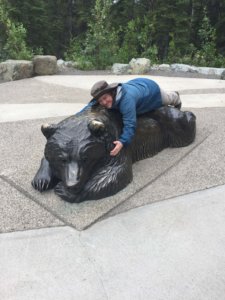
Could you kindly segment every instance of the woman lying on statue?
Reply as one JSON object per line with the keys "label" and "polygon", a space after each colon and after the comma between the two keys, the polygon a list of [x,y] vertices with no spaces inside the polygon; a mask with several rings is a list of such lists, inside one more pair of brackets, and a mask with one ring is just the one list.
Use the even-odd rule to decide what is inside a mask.
{"label": "woman lying on statue", "polygon": [[99,81],[92,86],[91,93],[93,98],[85,108],[81,110],[84,111],[89,107],[98,104],[108,109],[116,109],[121,113],[123,122],[123,130],[119,140],[114,141],[115,147],[111,150],[110,155],[114,156],[118,154],[123,147],[131,143],[131,141],[135,133],[136,125],[136,116],[159,108],[162,106],[173,106],[178,109],[180,109],[182,104],[180,98],[179,93],[175,91],[173,92],[167,92],[160,88],[157,83],[152,80],[145,78],[137,78],[124,83],[115,83],[109,84],[105,81]]}

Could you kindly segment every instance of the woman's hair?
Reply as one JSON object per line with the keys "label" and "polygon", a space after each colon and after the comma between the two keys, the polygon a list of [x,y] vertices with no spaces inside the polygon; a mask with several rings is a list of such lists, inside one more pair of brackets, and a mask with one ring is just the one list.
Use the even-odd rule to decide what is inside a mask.
{"label": "woman's hair", "polygon": [[114,100],[115,100],[117,92],[117,88],[114,89],[108,93],[112,96],[114,102]]}

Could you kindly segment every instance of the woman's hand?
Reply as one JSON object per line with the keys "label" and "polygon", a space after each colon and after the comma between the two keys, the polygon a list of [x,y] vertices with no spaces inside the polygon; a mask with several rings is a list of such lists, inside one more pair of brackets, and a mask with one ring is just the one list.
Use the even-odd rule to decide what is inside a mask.
{"label": "woman's hand", "polygon": [[123,144],[119,141],[114,141],[113,143],[115,144],[115,148],[114,146],[113,150],[111,150],[110,154],[111,156],[115,156],[120,152],[123,147]]}

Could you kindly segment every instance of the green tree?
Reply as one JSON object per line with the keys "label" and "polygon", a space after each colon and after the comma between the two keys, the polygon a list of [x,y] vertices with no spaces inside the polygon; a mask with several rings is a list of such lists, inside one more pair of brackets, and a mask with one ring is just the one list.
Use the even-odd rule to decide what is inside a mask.
{"label": "green tree", "polygon": [[180,56],[185,54],[189,42],[190,34],[190,24],[189,9],[190,2],[187,0],[168,0],[165,4],[165,1],[159,0],[157,2],[157,6],[153,12],[152,16],[154,27],[154,39],[158,49],[159,53],[159,59],[162,61],[169,59],[170,61],[175,60]]}
{"label": "green tree", "polygon": [[173,22],[170,23],[174,24],[169,28],[169,43],[168,52],[166,56],[164,58],[167,62],[172,63],[178,62],[180,58],[185,56],[189,54],[190,52],[190,48],[189,44],[190,38],[190,29],[191,31],[190,22],[190,17],[189,12],[190,8],[190,4],[189,0],[177,0],[176,2],[176,6],[173,7],[173,15],[172,13]]}
{"label": "green tree", "polygon": [[92,60],[93,64],[101,68],[105,68],[111,65],[115,60],[118,49],[118,45],[117,34],[115,30],[111,27],[111,23],[109,21],[110,12],[112,1],[110,0],[96,0],[94,9],[92,14],[92,18],[89,24],[89,29],[87,34],[87,38],[85,44],[85,54]]}
{"label": "green tree", "polygon": [[152,60],[152,62],[157,62],[157,56],[158,52],[156,47],[153,42],[153,25],[147,17],[141,18],[137,17],[136,19],[129,21],[126,27],[125,31],[121,29],[124,33],[123,41],[120,45],[120,49],[118,53],[118,59],[124,63],[128,63],[131,59],[143,56]]}
{"label": "green tree", "polygon": [[32,50],[27,46],[26,39],[26,30],[23,25],[24,24],[14,22],[9,18],[8,13],[8,4],[6,1],[0,0],[0,18],[1,30],[2,32],[4,28],[3,38],[0,42],[1,46],[0,59],[4,59],[8,58],[15,59],[30,59],[33,55]]}
{"label": "green tree", "polygon": [[[32,2],[28,0],[24,0],[20,1],[16,0],[8,0],[11,7],[10,13],[10,17],[14,20],[23,24],[27,31],[27,40],[29,45],[33,48],[43,48],[44,54],[54,54],[56,51],[56,46],[57,42],[56,36],[58,36],[58,32],[55,28],[61,25],[59,14],[61,12],[58,8],[58,0],[55,1],[55,3],[52,1],[37,0]],[[57,19],[57,21],[54,20]]]}
{"label": "green tree", "polygon": [[6,58],[5,56],[6,54],[3,48],[6,42],[7,37],[6,32],[6,25],[8,17],[7,13],[6,4],[5,6],[5,1],[1,0],[0,1],[0,61],[5,59]]}
{"label": "green tree", "polygon": [[27,46],[26,41],[26,30],[23,26],[22,24],[17,24],[13,23],[10,19],[8,19],[6,25],[7,39],[5,44],[3,48],[6,53],[6,57],[13,59],[26,59],[30,60],[33,56],[33,53],[31,49]]}
{"label": "green tree", "polygon": [[[77,43],[73,38],[71,47],[67,53],[66,57],[71,58],[79,63],[83,67],[93,67],[101,69],[104,69],[112,65],[115,60],[117,56],[118,48],[118,40],[116,31],[112,28],[109,19],[110,12],[112,1],[110,0],[96,0],[94,9],[93,9],[90,21],[88,24],[88,29],[85,40],[81,43]],[[87,62],[85,66],[85,61]]]}
{"label": "green tree", "polygon": [[[3,10],[10,22],[0,22],[0,35],[1,57],[3,53],[3,45],[6,45],[6,39],[13,45],[13,37],[17,36],[17,40],[24,41],[32,50],[42,48],[44,54],[52,54],[63,58],[64,52],[66,57],[80,62],[83,67],[106,67],[114,62],[127,62],[133,57],[142,56],[149,57],[154,60],[173,62],[180,61],[192,62],[194,57],[197,64],[197,51],[209,61],[210,52],[215,56],[225,53],[225,0],[109,0],[38,0],[34,1],[26,0],[0,0],[0,11],[7,3],[7,9]],[[202,40],[204,31],[211,34],[210,41],[203,44]],[[208,30],[204,20],[205,13],[214,32]],[[222,61],[220,55],[218,61]],[[7,46],[8,52],[11,47]],[[84,61],[89,61],[88,65]]]}
{"label": "green tree", "polygon": [[173,12],[175,9],[175,2],[171,0],[168,0],[166,4],[163,0],[159,0],[157,5],[157,9],[155,9],[152,15],[153,22],[154,26],[154,39],[157,46],[158,50],[159,59],[162,61],[167,57],[169,49],[170,36],[172,31],[175,26],[175,17]]}
{"label": "green tree", "polygon": [[224,55],[225,55],[225,30],[224,32],[225,24],[225,0],[208,0],[206,6],[207,4],[207,14],[209,18],[211,25],[215,28],[216,32],[216,45],[218,52]]}
{"label": "green tree", "polygon": [[203,2],[206,0],[193,0],[191,1],[190,20],[190,24],[191,26],[190,31],[191,35],[190,36],[190,42],[198,48],[200,45],[199,37],[198,36],[198,32],[201,26],[201,22],[203,18],[204,14],[203,12],[205,3]]}
{"label": "green tree", "polygon": [[214,27],[210,24],[210,21],[207,15],[207,11],[205,7],[204,10],[204,14],[201,25],[200,29],[198,31],[198,35],[200,43],[200,50],[196,51],[193,58],[194,62],[198,65],[204,66],[219,67],[224,65],[225,63],[225,58],[221,57],[223,56],[219,54],[218,53],[216,46],[216,31]]}
{"label": "green tree", "polygon": [[58,57],[62,57],[70,42],[71,38],[84,33],[87,29],[87,23],[90,17],[90,11],[93,6],[94,0],[49,0],[48,1],[42,0],[31,1],[29,0],[8,0],[12,9],[10,11],[10,15],[12,19],[23,24],[27,31],[27,43],[33,48],[42,48],[45,55],[46,54],[52,54]]}

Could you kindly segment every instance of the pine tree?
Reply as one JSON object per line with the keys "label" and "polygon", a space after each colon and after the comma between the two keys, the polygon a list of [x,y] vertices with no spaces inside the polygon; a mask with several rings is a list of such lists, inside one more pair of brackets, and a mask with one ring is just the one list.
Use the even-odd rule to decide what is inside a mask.
{"label": "pine tree", "polygon": [[2,0],[0,0],[0,29],[2,38],[0,41],[1,50],[0,51],[0,60],[9,59],[31,59],[33,55],[32,49],[28,47],[26,41],[27,33],[22,23],[14,22],[9,16],[8,12],[10,9],[9,2]]}
{"label": "pine tree", "polygon": [[224,31],[225,25],[225,0],[208,0],[207,3],[207,13],[210,21],[212,25],[216,30],[216,43],[218,51],[222,54],[225,55],[225,29]]}
{"label": "pine tree", "polygon": [[118,46],[117,35],[113,28],[111,27],[110,18],[109,19],[112,2],[111,0],[96,0],[94,9],[92,13],[92,17],[89,23],[89,27],[86,38],[85,45],[84,53],[92,63],[95,66],[101,69],[107,68],[113,63],[116,56],[118,50]]}

